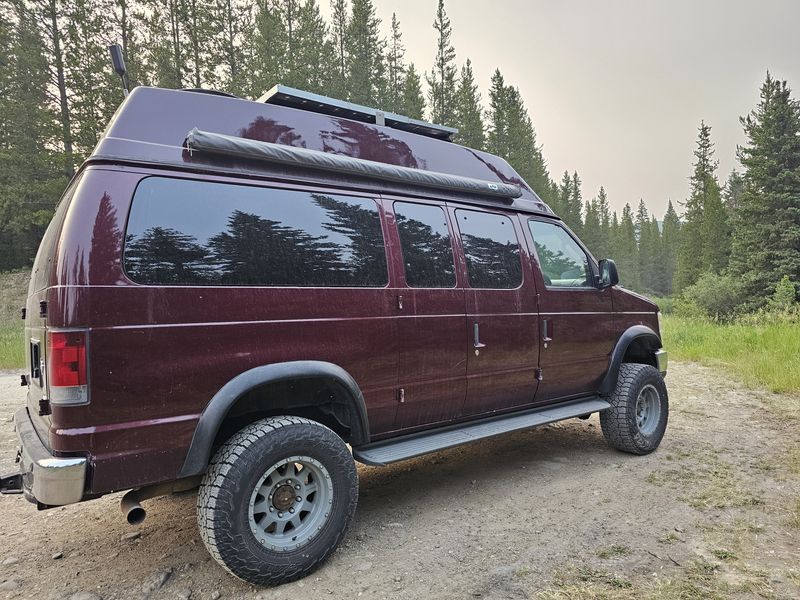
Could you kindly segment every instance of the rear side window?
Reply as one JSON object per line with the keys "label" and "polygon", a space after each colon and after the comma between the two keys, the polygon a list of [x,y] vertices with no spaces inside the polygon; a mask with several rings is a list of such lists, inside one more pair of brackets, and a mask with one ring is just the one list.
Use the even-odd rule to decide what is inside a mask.
{"label": "rear side window", "polygon": [[126,272],[134,281],[147,284],[348,287],[380,287],[389,283],[380,217],[375,201],[371,199],[209,182],[152,177],[141,181],[135,193],[127,227],[124,258]]}
{"label": "rear side window", "polygon": [[467,265],[470,287],[475,288],[511,289],[520,286],[522,282],[522,274],[519,245],[513,224],[509,217],[498,214],[467,210],[457,210],[456,214]]}
{"label": "rear side window", "polygon": [[416,288],[450,288],[455,286],[455,271],[451,241],[443,208],[436,206],[402,202],[394,202],[394,209],[403,255],[407,285]]}

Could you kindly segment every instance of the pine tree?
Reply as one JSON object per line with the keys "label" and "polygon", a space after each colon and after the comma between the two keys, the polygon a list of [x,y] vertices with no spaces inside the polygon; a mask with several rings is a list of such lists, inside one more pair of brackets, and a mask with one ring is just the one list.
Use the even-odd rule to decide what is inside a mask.
{"label": "pine tree", "polygon": [[379,30],[381,21],[377,16],[372,0],[353,0],[351,17],[348,23],[346,40],[347,76],[347,94],[350,101],[368,106],[381,107],[381,91],[386,88],[384,73],[384,43],[380,37]]}
{"label": "pine tree", "polygon": [[681,291],[696,281],[700,274],[710,270],[710,266],[706,261],[706,244],[704,236],[712,225],[704,226],[705,201],[714,196],[719,197],[719,186],[716,176],[717,162],[714,158],[713,142],[711,140],[711,127],[701,121],[695,153],[695,158],[693,174],[690,178],[690,196],[687,200],[681,244],[678,254],[678,261],[674,286],[676,291]]}
{"label": "pine tree", "polygon": [[746,145],[738,149],[738,158],[745,169],[744,188],[735,214],[731,271],[741,277],[751,306],[763,304],[785,274],[794,283],[800,282],[800,103],[793,98],[787,82],[773,79],[769,72],[761,88],[759,105],[741,121],[747,140]]}
{"label": "pine tree", "polygon": [[636,290],[641,290],[641,283],[637,253],[638,249],[633,214],[630,204],[626,204],[623,210],[621,218],[617,227],[614,243],[615,248],[614,252],[615,260],[619,271],[620,281],[625,287]]}
{"label": "pine tree", "polygon": [[330,28],[331,44],[333,48],[333,62],[331,70],[331,80],[328,93],[337,98],[347,98],[347,83],[348,69],[347,46],[348,17],[347,0],[331,0],[331,24]]}
{"label": "pine tree", "polygon": [[492,76],[489,94],[489,102],[487,136],[487,151],[500,156],[508,156],[508,146],[507,91],[504,79],[500,71],[496,69]]}
{"label": "pine tree", "polygon": [[582,222],[581,214],[583,206],[581,187],[581,179],[576,171],[571,176],[565,171],[559,191],[560,215],[562,219],[577,235],[581,236]]}
{"label": "pine tree", "polygon": [[321,14],[316,0],[306,0],[299,10],[296,29],[294,50],[297,54],[295,61],[295,74],[291,84],[302,89],[315,93],[324,93],[330,85],[331,77],[330,66],[334,61],[334,48],[328,36],[327,26]]}
{"label": "pine tree", "polygon": [[722,193],[724,203],[730,217],[734,214],[739,207],[745,184],[743,175],[733,168],[727,180]]}
{"label": "pine tree", "polygon": [[670,199],[664,218],[663,225],[661,261],[663,266],[664,280],[664,295],[671,295],[673,291],[673,284],[677,262],[678,250],[681,244],[681,224],[680,219]]}
{"label": "pine tree", "polygon": [[598,209],[597,199],[593,198],[591,201],[587,200],[584,206],[584,217],[582,241],[589,249],[595,257],[603,258],[604,257],[601,253],[601,227],[600,216]]}
{"label": "pine tree", "polygon": [[561,182],[558,186],[558,193],[551,206],[556,214],[560,216],[563,220],[570,211],[571,200],[573,196],[573,183],[568,171],[565,170],[562,176]]}
{"label": "pine tree", "polygon": [[598,216],[599,226],[599,230],[597,238],[597,256],[600,258],[608,258],[611,254],[611,220],[609,203],[605,189],[602,185],[599,190],[596,202],[596,211]]}
{"label": "pine tree", "polygon": [[66,183],[61,156],[52,150],[59,135],[57,120],[47,93],[48,71],[41,35],[32,12],[20,2],[13,5],[14,12],[7,15],[0,11],[0,139],[0,271],[30,264],[35,254],[40,239],[51,217],[54,204]]}
{"label": "pine tree", "polygon": [[433,26],[437,33],[437,49],[433,67],[431,73],[426,77],[429,88],[429,102],[432,122],[445,125],[453,125],[456,121],[456,79],[457,71],[455,63],[455,52],[451,41],[452,31],[451,24],[444,7],[444,0],[438,0],[436,17]]}
{"label": "pine tree", "polygon": [[471,148],[482,150],[485,143],[485,138],[480,93],[474,77],[471,61],[467,59],[461,71],[458,87],[456,94],[455,126],[459,129],[459,133],[455,141]]}
{"label": "pine tree", "polygon": [[402,111],[403,101],[404,84],[406,69],[404,61],[405,50],[402,41],[402,35],[396,13],[392,13],[391,28],[387,57],[387,69],[388,77],[386,110],[393,112],[398,112]]}
{"label": "pine tree", "polygon": [[251,88],[253,96],[259,96],[267,91],[277,84],[283,82],[285,61],[285,29],[281,17],[280,5],[274,0],[257,0],[253,21],[253,33],[252,46],[249,64],[251,73]]}
{"label": "pine tree", "polygon": [[408,67],[403,88],[403,95],[401,109],[401,114],[414,119],[424,119],[425,107],[425,100],[422,92],[421,83],[421,79],[412,62]]}
{"label": "pine tree", "polygon": [[182,23],[180,29],[186,46],[185,55],[186,77],[190,85],[196,88],[202,88],[204,82],[210,78],[213,67],[206,47],[208,38],[211,33],[210,28],[210,13],[209,0],[185,0],[184,8],[181,12]]}
{"label": "pine tree", "polygon": [[703,206],[702,238],[703,242],[702,262],[705,271],[716,274],[720,274],[728,264],[730,252],[730,230],[728,220],[728,214],[722,202],[721,191],[718,185],[710,185]]}
{"label": "pine tree", "polygon": [[215,86],[234,95],[245,96],[252,93],[252,82],[249,78],[248,65],[250,63],[251,51],[250,45],[253,39],[253,21],[251,4],[245,0],[211,0],[209,15],[209,27],[212,37],[210,56],[211,65],[217,65],[212,80]]}
{"label": "pine tree", "polygon": [[144,60],[147,77],[142,78],[146,84],[169,88],[183,88],[186,69],[186,62],[182,40],[184,16],[183,5],[179,0],[142,0],[143,9],[147,15],[145,26],[145,43],[146,51]]}

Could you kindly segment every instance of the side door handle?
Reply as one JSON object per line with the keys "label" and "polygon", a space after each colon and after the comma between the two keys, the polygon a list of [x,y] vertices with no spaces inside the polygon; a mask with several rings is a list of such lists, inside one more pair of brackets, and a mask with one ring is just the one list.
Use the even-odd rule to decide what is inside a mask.
{"label": "side door handle", "polygon": [[548,347],[549,343],[553,341],[551,337],[549,337],[549,329],[550,329],[548,320],[544,319],[542,327],[543,343],[544,348]]}
{"label": "side door handle", "polygon": [[473,326],[474,340],[474,347],[475,355],[478,356],[482,348],[486,347],[486,344],[480,343],[479,332],[479,325],[476,321]]}

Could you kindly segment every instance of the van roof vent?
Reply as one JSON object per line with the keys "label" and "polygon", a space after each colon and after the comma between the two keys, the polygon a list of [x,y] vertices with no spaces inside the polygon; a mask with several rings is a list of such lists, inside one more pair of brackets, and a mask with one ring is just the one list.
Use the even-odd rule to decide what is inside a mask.
{"label": "van roof vent", "polygon": [[417,134],[442,140],[450,141],[452,136],[458,132],[457,128],[434,124],[419,120],[369,107],[308,92],[279,84],[275,86],[258,99],[259,102],[285,106],[358,121],[382,125]]}

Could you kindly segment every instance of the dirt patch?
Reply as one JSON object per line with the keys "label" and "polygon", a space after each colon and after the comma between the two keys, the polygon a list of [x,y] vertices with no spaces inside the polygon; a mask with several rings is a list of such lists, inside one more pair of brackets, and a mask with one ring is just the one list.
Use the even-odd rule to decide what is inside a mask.
{"label": "dirt patch", "polygon": [[[800,596],[800,523],[799,422],[769,412],[777,396],[745,388],[710,369],[687,363],[672,365],[668,381],[672,405],[669,430],[658,452],[642,458],[611,451],[604,442],[596,415],[587,421],[573,420],[456,449],[385,468],[359,467],[361,497],[356,519],[347,540],[324,567],[307,579],[274,589],[258,589],[235,580],[208,556],[196,531],[193,493],[147,501],[148,520],[137,530],[126,525],[118,508],[119,494],[83,504],[39,513],[20,497],[0,497],[0,597],[68,598],[78,592],[110,598],[413,598],[644,598],[740,597],[793,598]],[[13,471],[14,440],[9,419],[23,398],[16,375],[0,376],[0,471]],[[783,396],[780,402],[796,404],[800,398]]]}

